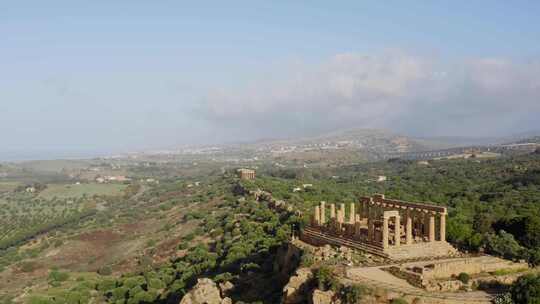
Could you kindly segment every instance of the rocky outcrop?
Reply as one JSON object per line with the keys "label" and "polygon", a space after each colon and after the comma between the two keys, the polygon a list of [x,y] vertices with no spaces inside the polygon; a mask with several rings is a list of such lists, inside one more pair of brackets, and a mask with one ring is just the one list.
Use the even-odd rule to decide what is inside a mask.
{"label": "rocky outcrop", "polygon": [[258,201],[265,201],[269,203],[269,207],[280,212],[290,212],[290,213],[294,212],[294,214],[298,216],[302,216],[302,211],[296,210],[292,204],[289,204],[283,200],[278,200],[272,197],[272,193],[258,189],[249,191],[247,192],[253,196]]}
{"label": "rocky outcrop", "polygon": [[427,282],[427,283],[424,287],[427,291],[434,292],[456,291],[457,291],[461,289],[466,285],[461,282],[462,281],[456,280],[446,280],[448,281],[443,281]]}
{"label": "rocky outcrop", "polygon": [[230,281],[226,281],[219,284],[219,288],[221,292],[222,297],[226,297],[234,288],[234,286]]}
{"label": "rocky outcrop", "polygon": [[313,291],[312,298],[312,303],[315,304],[337,304],[341,303],[341,301],[337,299],[335,299],[336,297],[334,292],[330,290],[326,291],[322,291],[318,289],[317,289]]}
{"label": "rocky outcrop", "polygon": [[289,281],[283,290],[283,303],[288,304],[305,303],[307,299],[311,285],[311,281],[313,277],[313,274],[310,268],[299,268],[293,276],[291,276]]}
{"label": "rocky outcrop", "polygon": [[288,243],[286,246],[282,246],[278,249],[276,257],[274,263],[277,270],[279,271],[280,275],[281,284],[284,284],[288,280],[290,276],[297,268],[300,263],[302,254],[302,249],[298,247],[292,243]]}
{"label": "rocky outcrop", "polygon": [[217,286],[215,282],[210,279],[206,278],[198,279],[197,284],[184,296],[180,302],[180,304],[232,304],[232,300],[229,298],[221,298],[220,291]]}

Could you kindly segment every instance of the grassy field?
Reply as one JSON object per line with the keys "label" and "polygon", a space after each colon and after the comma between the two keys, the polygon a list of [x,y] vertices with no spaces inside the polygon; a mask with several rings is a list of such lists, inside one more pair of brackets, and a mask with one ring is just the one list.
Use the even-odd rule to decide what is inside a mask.
{"label": "grassy field", "polygon": [[2,192],[6,192],[14,190],[20,184],[17,182],[6,181],[4,182],[0,182],[0,193]]}
{"label": "grassy field", "polygon": [[42,198],[49,199],[54,197],[61,198],[77,198],[82,197],[85,193],[87,196],[98,195],[120,195],[127,185],[115,184],[78,184],[61,185],[49,184],[45,190],[41,192],[39,196]]}

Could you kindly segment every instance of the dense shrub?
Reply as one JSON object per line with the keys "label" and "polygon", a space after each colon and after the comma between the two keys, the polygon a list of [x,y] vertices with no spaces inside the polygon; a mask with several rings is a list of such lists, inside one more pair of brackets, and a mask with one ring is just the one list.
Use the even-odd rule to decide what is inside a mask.
{"label": "dense shrub", "polygon": [[512,299],[515,304],[533,304],[540,303],[540,275],[529,274],[519,277],[512,285],[510,291]]}
{"label": "dense shrub", "polygon": [[342,288],[341,293],[341,297],[343,301],[343,303],[348,304],[358,304],[362,303],[362,298],[368,293],[369,289],[366,287],[362,285],[354,284],[355,285],[346,286]]}
{"label": "dense shrub", "polygon": [[112,274],[112,270],[111,266],[107,265],[104,266],[98,269],[97,273],[104,276],[107,276]]}
{"label": "dense shrub", "polygon": [[315,273],[315,278],[319,289],[324,291],[330,289],[335,291],[338,288],[339,284],[338,280],[333,272],[329,267],[325,266],[322,266],[316,270]]}
{"label": "dense shrub", "polygon": [[32,272],[36,270],[39,266],[40,265],[36,262],[32,261],[27,261],[19,264],[19,269],[23,272]]}
{"label": "dense shrub", "polygon": [[53,270],[49,272],[49,277],[48,275],[49,281],[51,281],[62,282],[68,280],[69,276],[70,275],[66,272],[61,272],[57,270]]}
{"label": "dense shrub", "polygon": [[488,234],[486,237],[486,250],[490,253],[501,256],[507,259],[513,259],[511,260],[519,259],[527,257],[527,250],[518,243],[512,234],[508,233],[502,230],[495,234]]}
{"label": "dense shrub", "polygon": [[390,304],[408,304],[408,303],[405,299],[401,298],[395,298],[390,301]]}
{"label": "dense shrub", "polygon": [[463,272],[459,274],[457,278],[460,281],[464,284],[468,284],[470,280],[470,275],[464,272]]}

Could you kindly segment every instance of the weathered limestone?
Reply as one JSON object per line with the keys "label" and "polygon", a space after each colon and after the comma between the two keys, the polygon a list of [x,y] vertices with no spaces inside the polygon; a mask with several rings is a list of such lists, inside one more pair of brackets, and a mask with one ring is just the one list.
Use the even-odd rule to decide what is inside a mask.
{"label": "weathered limestone", "polygon": [[198,279],[197,284],[186,294],[184,296],[180,302],[180,304],[220,304],[231,303],[230,298],[221,298],[219,289],[215,283],[210,279],[206,278]]}
{"label": "weathered limestone", "polygon": [[340,216],[340,223],[344,223],[345,215],[345,204],[341,203],[343,204],[340,204],[340,208],[339,212]]}
{"label": "weathered limestone", "polygon": [[388,218],[384,218],[383,221],[383,229],[382,233],[383,241],[383,248],[388,248]]}
{"label": "weathered limestone", "polygon": [[408,209],[407,208],[406,215],[406,245],[411,245],[413,242],[413,236],[412,232],[413,226],[412,222],[411,211]]}
{"label": "weathered limestone", "polygon": [[430,242],[434,242],[435,240],[435,218],[434,214],[430,214],[432,213],[428,214],[429,222],[429,240]]}
{"label": "weathered limestone", "polygon": [[314,304],[332,304],[336,303],[334,300],[335,296],[335,293],[331,290],[326,291],[322,291],[316,288],[313,292],[312,297],[312,301],[310,301]]}
{"label": "weathered limestone", "polygon": [[370,243],[374,241],[374,225],[373,218],[372,220],[370,216],[370,218],[368,218],[368,237],[367,239]]}
{"label": "weathered limestone", "polygon": [[[383,195],[375,195],[374,197],[362,197],[358,206],[354,203],[348,203],[349,210],[346,210],[347,205],[341,202],[336,210],[335,204],[330,204],[330,224],[325,224],[325,206],[324,202],[314,208],[314,215],[311,222],[314,230],[319,232],[322,239],[316,240],[316,244],[323,244],[331,239],[324,240],[324,235],[332,236],[332,243],[339,243],[339,238],[344,239],[343,245],[351,241],[360,242],[375,250],[380,250],[397,257],[407,257],[407,252],[412,252],[411,257],[432,256],[441,256],[452,255],[454,250],[446,241],[446,221],[447,209],[440,206],[386,199]],[[314,231],[310,237],[319,238]],[[429,250],[429,244],[433,244],[433,250]]]}
{"label": "weathered limestone", "polygon": [[368,229],[368,239],[367,237],[368,242],[373,242],[374,240],[374,227],[373,210],[374,209],[369,206],[368,207],[368,213],[367,217]]}
{"label": "weathered limestone", "polygon": [[325,224],[326,222],[325,216],[325,212],[326,208],[325,203],[326,202],[322,201],[320,203],[320,222],[321,224]]}
{"label": "weathered limestone", "polygon": [[[517,263],[490,256],[481,256],[479,257],[473,257],[446,259],[433,261],[421,261],[405,263],[399,265],[395,265],[384,269],[396,276],[405,280],[412,285],[430,291],[455,291],[464,286],[461,282],[454,279],[459,273],[466,273],[470,275],[485,274],[477,277],[481,280],[492,283],[496,282],[509,284],[514,279],[519,276],[529,269],[528,263]],[[492,274],[501,269],[505,269],[512,273],[513,278],[504,275],[500,276]],[[356,270],[348,270],[354,273]]]}
{"label": "weathered limestone", "polygon": [[440,241],[446,241],[446,213],[441,213],[440,216]]}
{"label": "weathered limestone", "polygon": [[388,243],[389,239],[388,222],[388,218],[386,217],[383,218],[382,235],[382,242],[383,248],[388,248],[389,244]]}
{"label": "weathered limestone", "polygon": [[299,268],[290,278],[288,283],[284,286],[283,291],[283,295],[282,302],[285,304],[290,304],[305,303],[307,299],[306,297],[308,293],[309,289],[309,283],[313,276],[311,269],[307,268]]}
{"label": "weathered limestone", "polygon": [[430,240],[429,239],[429,218],[428,214],[424,212],[422,216],[423,216],[423,238]]}
{"label": "weathered limestone", "polygon": [[361,222],[357,221],[354,224],[354,237],[357,238],[360,236],[361,232]]}
{"label": "weathered limestone", "polygon": [[238,169],[237,171],[240,178],[240,179],[247,180],[251,180],[255,179],[255,170],[250,169],[246,169],[242,168],[243,169]]}
{"label": "weathered limestone", "polygon": [[400,216],[398,215],[399,216],[395,216],[395,229],[394,227],[395,235],[395,246],[400,246],[401,238],[401,227]]}

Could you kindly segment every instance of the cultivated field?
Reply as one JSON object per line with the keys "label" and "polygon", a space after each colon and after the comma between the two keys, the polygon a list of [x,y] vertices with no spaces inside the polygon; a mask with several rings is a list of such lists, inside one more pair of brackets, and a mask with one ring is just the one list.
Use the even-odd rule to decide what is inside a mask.
{"label": "cultivated field", "polygon": [[79,198],[84,196],[103,195],[120,195],[127,185],[117,184],[93,184],[67,184],[69,185],[62,184],[58,185],[54,184],[48,186],[45,190],[41,192],[39,196],[40,198],[49,199],[56,197],[57,198]]}
{"label": "cultivated field", "polygon": [[11,191],[15,189],[20,184],[17,182],[6,181],[4,182],[0,182],[0,193],[5,192]]}

